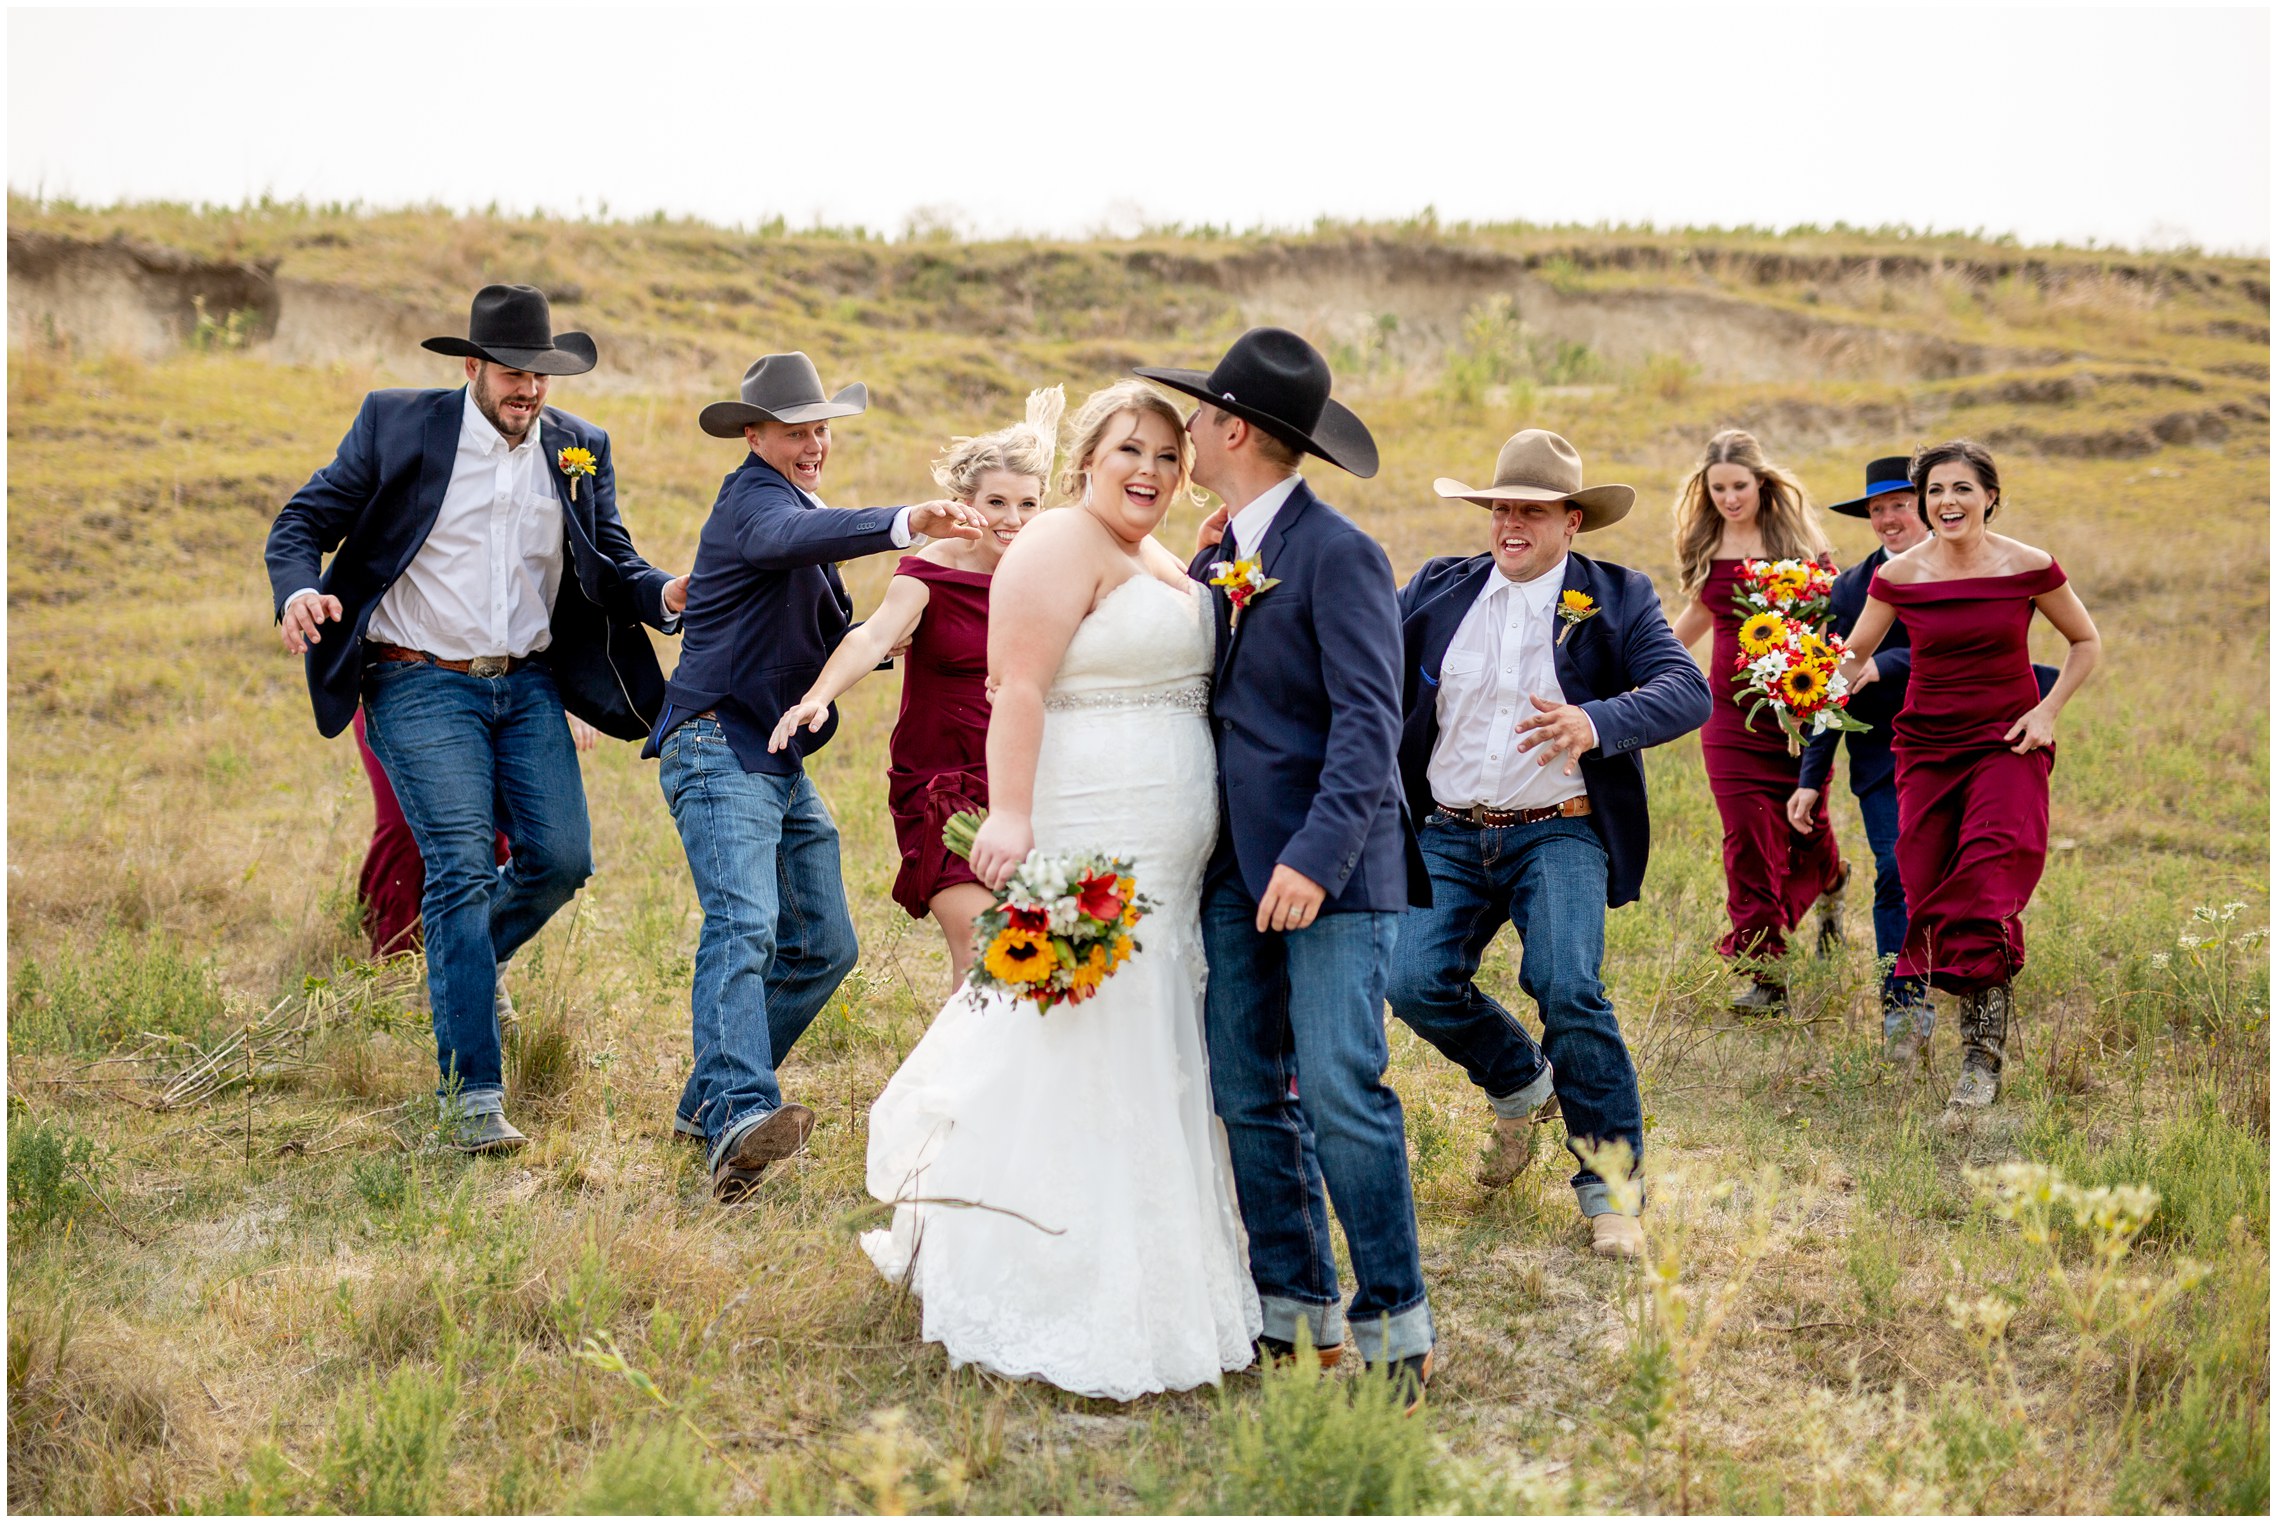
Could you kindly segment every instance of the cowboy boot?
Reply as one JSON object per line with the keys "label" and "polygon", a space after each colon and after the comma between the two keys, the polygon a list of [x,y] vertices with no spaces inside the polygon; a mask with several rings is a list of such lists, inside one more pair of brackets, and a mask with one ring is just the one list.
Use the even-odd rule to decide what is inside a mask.
{"label": "cowboy boot", "polygon": [[1843,906],[1843,896],[1852,874],[1851,863],[1843,862],[1835,882],[1816,900],[1817,932],[1816,948],[1819,957],[1837,956],[1847,945]]}
{"label": "cowboy boot", "polygon": [[1787,992],[1783,983],[1757,975],[1749,977],[1748,986],[1732,997],[1728,1003],[1733,1010],[1744,1015],[1783,1015],[1787,1009]]}
{"label": "cowboy boot", "polygon": [[1910,998],[1886,988],[1883,994],[1886,1061],[1896,1067],[1911,1067],[1920,1060],[1928,1044],[1933,1020],[1933,1009],[1925,992]]}
{"label": "cowboy boot", "polygon": [[1964,1118],[1967,1112],[1990,1107],[1997,1098],[2004,1059],[2012,1000],[2011,985],[2003,983],[1967,995],[1958,1019],[1963,1047],[1963,1068],[1947,1107],[1948,1118]]}
{"label": "cowboy boot", "polygon": [[1561,1117],[1561,1108],[1554,1092],[1538,1107],[1526,1115],[1495,1118],[1476,1173],[1477,1183],[1488,1191],[1499,1190],[1513,1181],[1532,1162],[1537,1144],[1537,1128]]}

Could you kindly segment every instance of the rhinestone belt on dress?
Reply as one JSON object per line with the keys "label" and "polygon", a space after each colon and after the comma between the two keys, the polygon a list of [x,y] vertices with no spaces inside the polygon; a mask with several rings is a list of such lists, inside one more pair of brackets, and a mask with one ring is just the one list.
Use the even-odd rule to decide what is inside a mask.
{"label": "rhinestone belt on dress", "polygon": [[1204,715],[1208,713],[1209,683],[1204,680],[1175,688],[1144,691],[1114,690],[1047,695],[1044,705],[1048,711],[1167,710]]}

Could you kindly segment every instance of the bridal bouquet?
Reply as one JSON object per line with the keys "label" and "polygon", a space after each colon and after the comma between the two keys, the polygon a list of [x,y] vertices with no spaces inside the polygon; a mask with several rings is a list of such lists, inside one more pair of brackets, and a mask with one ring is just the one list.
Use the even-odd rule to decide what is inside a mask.
{"label": "bridal bouquet", "polygon": [[[1095,995],[1105,980],[1141,949],[1132,929],[1154,906],[1148,897],[1137,892],[1129,861],[1096,852],[1032,853],[1007,882],[996,903],[973,922],[976,944],[983,949],[967,980],[976,988],[1000,991],[1035,1004],[1040,1014],[1061,1003],[1078,1004]],[[953,816],[944,827],[944,844],[961,856],[968,856],[984,813],[966,812]]]}
{"label": "bridal bouquet", "polygon": [[1744,561],[1735,588],[1734,603],[1742,617],[1770,614],[1814,628],[1825,625],[1835,575],[1817,562],[1796,559],[1778,560],[1751,558]]}
{"label": "bridal bouquet", "polygon": [[1839,636],[1814,630],[1805,624],[1769,611],[1751,614],[1742,624],[1734,699],[1747,709],[1746,722],[1752,730],[1756,716],[1768,707],[1785,733],[1790,754],[1799,754],[1805,741],[1829,730],[1864,731],[1871,727],[1847,715],[1848,683],[1837,670],[1848,648]]}

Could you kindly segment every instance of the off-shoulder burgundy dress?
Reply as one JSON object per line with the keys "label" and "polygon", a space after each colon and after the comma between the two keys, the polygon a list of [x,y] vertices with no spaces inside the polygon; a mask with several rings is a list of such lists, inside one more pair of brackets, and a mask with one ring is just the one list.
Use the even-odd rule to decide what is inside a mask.
{"label": "off-shoulder burgundy dress", "polygon": [[1816,806],[1810,835],[1796,834],[1786,819],[1786,802],[1798,785],[1801,759],[1789,753],[1785,733],[1766,712],[1748,728],[1746,711],[1734,698],[1740,680],[1738,631],[1743,618],[1733,599],[1743,562],[1736,558],[1716,558],[1699,595],[1713,617],[1714,636],[1708,676],[1714,703],[1700,740],[1710,785],[1721,818],[1730,930],[1717,944],[1722,955],[1775,959],[1785,952],[1787,934],[1800,923],[1817,899],[1839,881],[1842,868],[1823,790]]}
{"label": "off-shoulder burgundy dress", "polygon": [[1906,704],[1895,718],[1893,740],[1899,808],[1898,859],[1911,919],[1896,969],[1900,976],[1926,977],[1936,989],[1963,995],[2009,981],[2026,960],[2021,915],[2042,874],[2047,850],[2052,747],[2017,756],[2004,736],[2014,722],[2041,701],[2026,642],[2035,599],[2065,584],[2062,568],[2052,562],[2042,570],[2012,575],[1897,584],[1875,575],[1869,593],[1900,612],[1912,640],[1912,673]]}
{"label": "off-shoulder burgundy dress", "polygon": [[986,696],[989,575],[941,566],[917,556],[905,556],[895,572],[925,582],[930,597],[907,652],[899,717],[890,742],[889,805],[902,858],[892,897],[915,919],[928,915],[930,899],[953,884],[978,882],[967,863],[944,847],[941,830],[954,813],[987,807],[985,752],[990,706]]}

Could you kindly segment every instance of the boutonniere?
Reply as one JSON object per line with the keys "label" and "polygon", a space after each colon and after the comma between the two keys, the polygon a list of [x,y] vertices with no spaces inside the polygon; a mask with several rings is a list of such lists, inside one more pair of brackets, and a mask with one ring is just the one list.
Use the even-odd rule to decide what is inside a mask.
{"label": "boutonniere", "polygon": [[592,452],[581,447],[565,447],[557,455],[557,467],[569,478],[571,499],[576,501],[579,477],[593,477],[597,470],[597,463]]}
{"label": "boutonniere", "polygon": [[1562,645],[1575,626],[1595,616],[1601,611],[1588,594],[1575,590],[1564,590],[1556,611],[1564,626],[1555,643]]}
{"label": "boutonniere", "polygon": [[1263,576],[1259,559],[1253,557],[1232,561],[1212,562],[1209,584],[1226,590],[1233,609],[1228,625],[1237,626],[1241,612],[1255,599],[1279,584],[1279,579]]}

